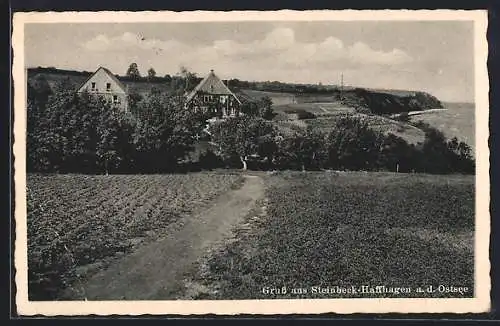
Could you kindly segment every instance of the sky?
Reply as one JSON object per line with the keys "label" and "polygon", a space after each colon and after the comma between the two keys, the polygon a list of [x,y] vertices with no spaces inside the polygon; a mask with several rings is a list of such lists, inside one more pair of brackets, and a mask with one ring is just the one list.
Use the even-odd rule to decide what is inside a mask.
{"label": "sky", "polygon": [[443,101],[458,102],[474,102],[474,46],[473,23],[467,21],[278,21],[235,21],[231,22],[87,23],[41,23],[25,25],[25,67],[55,67],[63,69],[94,71],[101,65],[109,69],[114,73],[124,75],[131,62],[136,62],[142,75],[146,75],[149,68],[153,67],[159,76],[177,74],[183,65],[203,78],[212,68],[221,79],[235,78],[252,81],[276,81],[299,83],[339,84],[342,73],[345,85],[360,87],[414,90],[429,92]]}

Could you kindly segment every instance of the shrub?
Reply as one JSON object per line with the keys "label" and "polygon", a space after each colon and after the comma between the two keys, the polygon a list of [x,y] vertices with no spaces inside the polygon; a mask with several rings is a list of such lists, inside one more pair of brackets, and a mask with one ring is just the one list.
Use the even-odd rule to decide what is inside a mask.
{"label": "shrub", "polygon": [[382,135],[378,134],[368,127],[368,123],[354,117],[345,116],[337,120],[334,127],[327,137],[328,166],[335,169],[360,170],[372,170],[376,168],[376,162],[377,162],[382,140]]}
{"label": "shrub", "polygon": [[475,161],[472,155],[470,146],[463,142],[459,142],[456,137],[448,141],[443,133],[435,128],[426,123],[419,121],[413,125],[425,131],[425,140],[421,147],[421,150],[419,171],[430,173],[460,173],[471,174],[475,173]]}
{"label": "shrub", "polygon": [[323,167],[325,162],[325,137],[322,133],[316,132],[308,128],[305,132],[300,132],[285,136],[279,139],[278,144],[278,149],[274,157],[273,164],[278,169],[305,170],[317,170]]}
{"label": "shrub", "polygon": [[224,162],[222,158],[214,153],[213,151],[209,149],[200,155],[199,162],[201,168],[211,170],[216,168],[220,168],[224,166]]}
{"label": "shrub", "polygon": [[298,120],[308,119],[312,119],[316,118],[316,115],[314,113],[307,111],[303,109],[288,109],[284,111],[284,112],[288,114],[294,114],[296,115]]}
{"label": "shrub", "polygon": [[243,169],[247,169],[248,161],[253,155],[270,161],[276,150],[276,140],[277,132],[273,124],[265,119],[247,116],[241,116],[228,119],[214,124],[210,126],[210,133],[212,136],[212,141],[218,146],[220,154],[226,159],[236,157],[240,159]]}

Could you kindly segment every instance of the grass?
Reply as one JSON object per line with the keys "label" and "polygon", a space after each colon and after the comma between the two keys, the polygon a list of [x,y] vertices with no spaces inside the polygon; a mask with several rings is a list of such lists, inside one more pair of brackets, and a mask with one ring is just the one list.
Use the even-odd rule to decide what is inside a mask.
{"label": "grass", "polygon": [[425,140],[425,133],[421,130],[406,123],[375,115],[368,115],[357,113],[349,113],[339,112],[338,114],[321,117],[316,119],[304,120],[309,125],[313,128],[327,132],[331,131],[338,119],[345,114],[359,117],[368,122],[369,127],[376,131],[386,134],[391,133],[404,139],[411,144],[416,144]]}
{"label": "grass", "polygon": [[337,120],[341,117],[346,115],[355,116],[367,121],[369,126],[374,130],[386,134],[391,133],[404,139],[411,144],[416,144],[425,140],[425,133],[420,129],[406,123],[375,115],[367,115],[346,110],[342,108],[330,108],[328,113],[315,113],[318,118],[300,120],[292,119],[281,110],[285,110],[297,106],[298,109],[311,104],[300,104],[294,105],[280,106],[274,121],[277,127],[286,134],[290,134],[292,130],[303,129],[309,126],[316,130],[328,133],[333,129]]}
{"label": "grass", "polygon": [[241,89],[240,92],[249,97],[255,100],[258,100],[265,96],[269,96],[271,98],[274,105],[279,105],[290,104],[295,102],[295,95],[291,93],[273,92],[262,91],[247,89]]}
{"label": "grass", "polygon": [[[198,299],[326,298],[343,297],[473,297],[474,178],[467,176],[437,176],[382,173],[282,172],[267,177],[267,202],[249,217],[246,228],[235,231],[238,236],[230,244],[211,254],[208,259],[200,264],[200,273],[194,278],[208,290],[197,295]],[[338,286],[359,288],[364,285],[394,287],[411,287],[412,294],[315,294],[310,291],[313,286],[331,287]],[[415,293],[417,287],[427,288],[430,284],[436,289],[439,285],[469,288],[466,293]],[[288,290],[286,295],[263,294],[262,288],[267,287],[281,289],[284,285]],[[290,292],[292,288],[305,288],[309,292],[300,294]]]}
{"label": "grass", "polygon": [[332,103],[306,103],[294,104],[274,105],[272,109],[276,112],[293,112],[298,110],[310,112],[316,115],[323,115],[325,116],[339,114],[339,113],[354,112],[354,108],[347,107],[339,103],[336,102]]}
{"label": "grass", "polygon": [[103,265],[110,258],[127,253],[140,243],[160,236],[163,228],[181,218],[203,208],[218,195],[242,184],[241,176],[228,174],[212,173],[193,173],[182,175],[113,175],[109,176],[81,175],[44,175],[34,174],[28,175],[28,216],[28,248],[29,294],[30,300],[57,299],[59,295],[66,287],[77,286],[78,280],[85,277],[85,273]]}

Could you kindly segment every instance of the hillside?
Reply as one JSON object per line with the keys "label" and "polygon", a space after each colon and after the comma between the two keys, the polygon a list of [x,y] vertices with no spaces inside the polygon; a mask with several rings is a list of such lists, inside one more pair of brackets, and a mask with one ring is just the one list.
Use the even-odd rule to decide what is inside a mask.
{"label": "hillside", "polygon": [[[52,90],[60,83],[66,83],[71,88],[76,89],[85,82],[85,80],[91,76],[92,72],[85,71],[79,72],[81,71],[66,70],[51,68],[30,68],[27,73],[28,77],[28,83],[33,84],[35,80],[41,78],[45,79]],[[130,93],[137,93],[143,95],[149,93],[153,88],[162,92],[170,92],[170,84],[168,83],[166,78],[156,77],[152,80],[149,80],[145,78],[138,80],[132,80],[124,76],[115,75],[128,89]]]}
{"label": "hillside", "polygon": [[[250,82],[231,79],[225,83],[244,101],[250,101],[257,100],[264,96],[269,96],[273,101],[274,105],[280,105],[304,103],[340,103],[344,106],[360,109],[364,112],[369,111],[375,114],[391,114],[395,113],[443,108],[441,102],[436,98],[428,93],[399,90],[381,90],[345,87],[341,92],[337,86],[329,85],[309,85],[275,82]],[[93,72],[79,71],[37,67],[28,69],[28,82],[33,82],[34,79],[42,77],[46,79],[51,89],[63,81],[76,88],[84,82]],[[168,93],[177,88],[180,77],[174,76],[156,77],[149,79],[144,77],[136,80],[123,76],[115,75],[119,80],[126,85],[131,93],[138,93],[142,95],[149,93],[153,88],[159,91]]]}

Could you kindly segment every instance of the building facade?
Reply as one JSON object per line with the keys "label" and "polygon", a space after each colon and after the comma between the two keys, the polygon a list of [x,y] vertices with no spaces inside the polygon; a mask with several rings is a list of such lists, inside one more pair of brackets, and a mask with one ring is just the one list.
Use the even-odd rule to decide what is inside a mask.
{"label": "building facade", "polygon": [[126,87],[108,69],[100,66],[80,87],[77,92],[80,93],[86,92],[89,94],[102,97],[114,107],[117,107],[126,112],[128,111],[128,101],[127,97],[128,93]]}
{"label": "building facade", "polygon": [[186,107],[195,110],[202,110],[203,112],[207,112],[218,118],[224,118],[232,116],[236,116],[240,114],[241,102],[237,97],[222,81],[218,76],[217,77],[212,69],[209,74],[189,93],[186,96]]}

